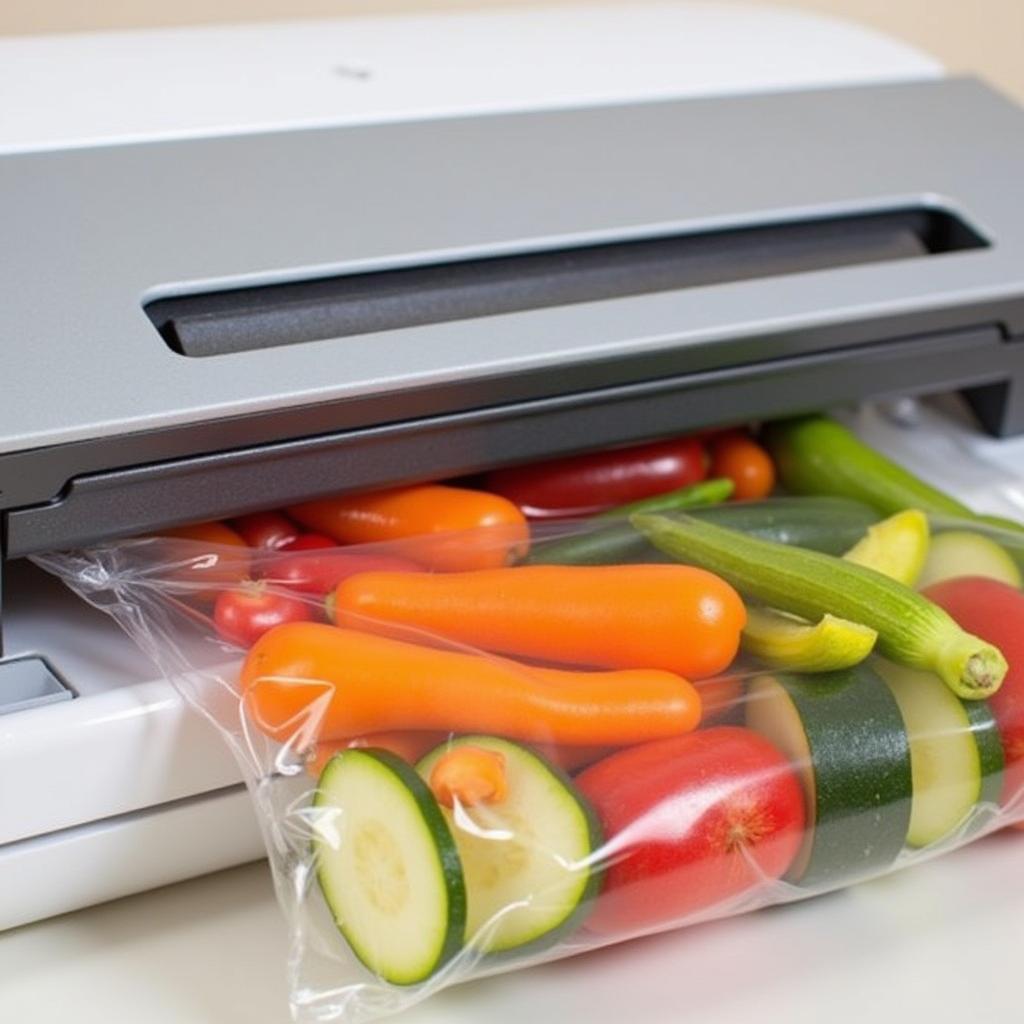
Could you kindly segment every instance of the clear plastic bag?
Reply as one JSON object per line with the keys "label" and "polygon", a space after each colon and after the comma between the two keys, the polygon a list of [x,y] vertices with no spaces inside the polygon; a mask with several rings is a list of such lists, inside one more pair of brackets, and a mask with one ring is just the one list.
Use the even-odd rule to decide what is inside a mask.
{"label": "clear plastic bag", "polygon": [[[765,571],[760,560],[729,548],[732,582],[670,554],[672,536],[655,546],[626,520],[534,524],[531,538],[499,528],[300,553],[264,552],[171,539],[132,540],[36,559],[90,602],[113,615],[195,708],[215,723],[237,757],[254,801],[291,935],[290,990],[296,1020],[368,1021],[399,1011],[445,986],[659,931],[815,895],[925,859],[1024,818],[1024,593],[992,580],[953,579],[941,599],[954,616],[984,617],[1010,668],[992,700],[963,700],[897,638],[865,638],[857,622],[781,616],[753,601],[742,579]],[[716,525],[757,538],[756,522],[784,524],[802,498],[726,508]],[[812,501],[818,547],[834,558],[865,531]],[[1015,553],[1021,539],[989,528],[987,537]],[[667,515],[660,526],[689,528],[698,518]],[[841,562],[827,562],[837,593],[845,586]],[[756,629],[740,644],[746,602]],[[270,612],[257,626],[247,599]],[[276,617],[280,623],[249,646],[250,639]],[[961,525],[932,521],[933,531]]]}

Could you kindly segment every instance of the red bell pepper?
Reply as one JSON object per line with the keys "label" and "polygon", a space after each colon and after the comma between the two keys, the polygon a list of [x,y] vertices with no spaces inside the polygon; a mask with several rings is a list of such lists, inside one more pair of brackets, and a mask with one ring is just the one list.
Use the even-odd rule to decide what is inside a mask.
{"label": "red bell pepper", "polygon": [[701,442],[692,436],[626,448],[598,452],[493,471],[485,477],[484,487],[514,502],[527,517],[535,519],[586,516],[702,481],[707,473],[708,459]]}

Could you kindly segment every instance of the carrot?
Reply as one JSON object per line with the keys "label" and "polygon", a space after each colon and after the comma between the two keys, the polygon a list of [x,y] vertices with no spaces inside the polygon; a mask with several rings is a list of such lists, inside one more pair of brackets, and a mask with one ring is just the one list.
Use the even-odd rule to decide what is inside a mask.
{"label": "carrot", "polygon": [[438,802],[444,806],[451,808],[457,803],[467,806],[482,803],[500,803],[506,798],[508,788],[504,754],[470,745],[466,745],[448,751],[439,758],[430,773],[429,786]]}
{"label": "carrot", "polygon": [[[525,554],[529,539],[529,530],[524,516],[514,504],[501,496],[481,491],[440,485],[424,485],[367,493],[361,493],[314,501],[288,508],[288,514],[307,528],[346,544],[358,544],[405,541],[409,538],[422,538],[414,543],[403,543],[399,552],[428,567],[444,571],[455,571],[502,566]],[[462,534],[458,536],[424,537],[437,534]]]}
{"label": "carrot", "polygon": [[746,615],[743,603],[731,586],[707,571],[680,565],[568,566],[537,565],[458,574],[426,574],[375,572],[356,575],[341,583],[334,593],[333,612],[337,625],[394,634],[394,626],[424,630],[447,639],[493,651],[547,661],[613,668],[659,668],[691,678],[709,677],[725,669],[735,657]]}
{"label": "carrot", "polygon": [[267,735],[305,747],[322,741],[390,730],[435,730],[491,733],[534,742],[579,745],[623,745],[691,731],[700,719],[700,697],[690,682],[664,671],[646,670],[595,673],[527,667],[508,660],[426,647],[328,625],[308,622],[283,625],[264,634],[248,652],[240,677],[244,706],[253,723]]}
{"label": "carrot", "polygon": [[411,763],[418,761],[424,754],[438,746],[445,738],[447,734],[441,732],[408,730],[409,731],[388,731],[337,740],[323,740],[317,744],[312,755],[306,763],[306,771],[315,777],[319,777],[327,763],[336,753],[348,748],[365,748],[369,747],[386,750]]}

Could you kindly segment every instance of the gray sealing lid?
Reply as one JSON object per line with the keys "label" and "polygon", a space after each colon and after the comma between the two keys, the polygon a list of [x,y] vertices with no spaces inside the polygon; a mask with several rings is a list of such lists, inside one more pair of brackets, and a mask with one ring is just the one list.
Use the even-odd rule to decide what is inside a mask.
{"label": "gray sealing lid", "polygon": [[[587,367],[629,356],[685,356],[741,339],[921,311],[996,308],[1024,294],[1024,209],[1018,187],[1024,176],[1024,113],[976,81],[944,81],[266,134],[8,155],[0,158],[0,215],[7,239],[0,318],[5,401],[0,405],[0,453],[22,452],[82,441],[361,399],[361,425],[380,423],[369,400],[448,388],[450,413],[480,405],[493,379],[547,375],[547,393]],[[548,307],[192,359],[168,349],[142,309],[149,300],[180,294],[598,242],[662,236],[722,226],[918,206],[945,206],[995,244],[983,249]]]}

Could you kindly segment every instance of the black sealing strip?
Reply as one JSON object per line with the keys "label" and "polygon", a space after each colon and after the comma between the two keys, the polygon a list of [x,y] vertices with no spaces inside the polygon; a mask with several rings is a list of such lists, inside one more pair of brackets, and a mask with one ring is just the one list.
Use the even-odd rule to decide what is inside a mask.
{"label": "black sealing strip", "polygon": [[169,346],[185,356],[203,357],[584,302],[837,267],[896,260],[985,247],[989,243],[947,211],[923,208],[759,226],[340,276],[324,279],[167,298],[148,303],[145,310]]}

